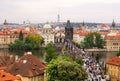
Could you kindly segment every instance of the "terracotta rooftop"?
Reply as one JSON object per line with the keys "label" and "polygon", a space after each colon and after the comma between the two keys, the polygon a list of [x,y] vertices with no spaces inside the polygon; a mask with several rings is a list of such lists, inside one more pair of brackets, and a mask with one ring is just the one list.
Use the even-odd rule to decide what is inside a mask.
{"label": "terracotta rooftop", "polygon": [[77,34],[81,36],[85,36],[90,33],[88,32],[74,32],[74,34]]}
{"label": "terracotta rooftop", "polygon": [[119,40],[120,40],[120,35],[114,35],[116,36],[112,35],[110,36],[109,36],[104,37],[109,40],[116,40],[114,39]]}
{"label": "terracotta rooftop", "polygon": [[120,57],[115,57],[111,59],[106,62],[106,64],[117,65],[115,66],[120,66]]}
{"label": "terracotta rooftop", "polygon": [[0,81],[13,81],[17,80],[18,81],[22,81],[20,77],[19,76],[15,76],[2,70],[0,70]]}
{"label": "terracotta rooftop", "polygon": [[15,61],[15,57],[13,56],[0,56],[0,68],[3,67],[8,66],[14,63]]}
{"label": "terracotta rooftop", "polygon": [[30,54],[25,54],[24,56],[20,58],[18,62],[16,62],[12,65],[7,68],[6,71],[14,75],[20,74],[22,76],[26,77],[30,77],[39,75],[44,74],[44,69],[45,71],[46,64],[36,57],[34,55]]}

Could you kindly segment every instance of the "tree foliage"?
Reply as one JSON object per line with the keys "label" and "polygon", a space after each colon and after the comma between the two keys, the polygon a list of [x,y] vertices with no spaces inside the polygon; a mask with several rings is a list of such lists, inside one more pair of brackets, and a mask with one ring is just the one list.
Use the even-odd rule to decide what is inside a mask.
{"label": "tree foliage", "polygon": [[19,39],[18,39],[13,43],[9,44],[9,49],[14,50],[28,50],[35,49],[39,49],[39,47],[41,43],[43,40],[41,36],[37,34],[30,34],[25,38],[25,42],[23,39],[23,36],[22,31],[19,35]]}
{"label": "tree foliage", "polygon": [[120,49],[117,53],[117,56],[120,56]]}
{"label": "tree foliage", "polygon": [[83,80],[87,79],[88,76],[85,70],[83,69],[81,65],[76,63],[76,62],[72,60],[67,57],[63,57],[61,58],[53,59],[47,67],[46,69],[47,75],[48,73],[47,81],[85,81]]}
{"label": "tree foliage", "polygon": [[40,45],[42,41],[43,40],[41,36],[37,34],[30,34],[26,37],[25,44],[31,45],[32,48],[39,48]]}
{"label": "tree foliage", "polygon": [[54,59],[58,57],[58,54],[57,54],[52,42],[46,45],[48,46],[45,47],[46,57],[45,55],[45,60],[48,64],[52,59]]}
{"label": "tree foliage", "polygon": [[20,31],[19,36],[19,40],[23,40],[23,35],[22,31]]}
{"label": "tree foliage", "polygon": [[103,40],[102,36],[98,33],[94,32],[95,33],[91,33],[85,36],[83,44],[85,45],[83,45],[85,49],[86,48],[91,48],[95,47],[99,48],[103,48]]}
{"label": "tree foliage", "polygon": [[81,57],[80,57],[75,60],[76,62],[77,63],[81,65],[83,64],[83,61]]}

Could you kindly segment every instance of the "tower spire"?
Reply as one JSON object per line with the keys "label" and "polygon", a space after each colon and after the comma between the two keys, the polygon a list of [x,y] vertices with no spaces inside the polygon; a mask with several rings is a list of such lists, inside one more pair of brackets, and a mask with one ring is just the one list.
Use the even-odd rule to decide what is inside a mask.
{"label": "tower spire", "polygon": [[83,26],[85,26],[84,19],[82,25]]}
{"label": "tower spire", "polygon": [[3,24],[5,25],[8,25],[6,18]]}
{"label": "tower spire", "polygon": [[115,23],[113,18],[112,27],[115,28]]}

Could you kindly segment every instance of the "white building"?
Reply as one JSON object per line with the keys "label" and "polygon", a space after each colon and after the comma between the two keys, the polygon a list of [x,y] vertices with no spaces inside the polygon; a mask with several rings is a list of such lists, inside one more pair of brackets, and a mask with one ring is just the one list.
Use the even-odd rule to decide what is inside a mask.
{"label": "white building", "polygon": [[54,43],[54,30],[51,25],[47,23],[47,24],[44,25],[43,28],[40,28],[39,31],[36,32],[41,35],[43,37],[44,41],[44,45],[46,45],[51,42]]}

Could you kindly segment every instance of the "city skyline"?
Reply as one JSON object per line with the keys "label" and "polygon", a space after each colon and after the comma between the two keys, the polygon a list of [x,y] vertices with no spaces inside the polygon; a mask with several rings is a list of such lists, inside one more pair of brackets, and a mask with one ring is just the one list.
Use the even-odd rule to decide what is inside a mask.
{"label": "city skyline", "polygon": [[0,8],[1,13],[0,14],[0,23],[3,23],[5,19],[9,22],[16,23],[23,23],[23,21],[28,20],[33,23],[48,22],[56,22],[57,20],[57,16],[59,13],[60,17],[60,21],[62,22],[66,22],[67,20],[71,20],[71,22],[82,22],[83,20],[86,22],[90,22],[107,23],[111,23],[113,19],[114,19],[116,23],[120,23],[120,10],[119,12],[120,5],[120,1],[118,0],[111,0],[107,1],[101,0],[0,0],[1,1],[0,4],[1,5]]}

